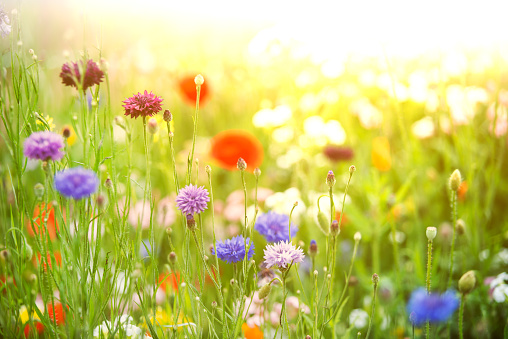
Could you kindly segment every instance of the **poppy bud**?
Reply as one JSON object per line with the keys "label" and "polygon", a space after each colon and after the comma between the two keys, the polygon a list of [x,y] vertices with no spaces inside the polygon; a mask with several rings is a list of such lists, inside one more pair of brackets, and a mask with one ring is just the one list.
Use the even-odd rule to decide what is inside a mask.
{"label": "poppy bud", "polygon": [[324,231],[328,229],[328,219],[325,213],[320,211],[319,211],[317,216],[318,220],[318,224],[319,226],[323,232],[323,233],[327,234],[327,231]]}
{"label": "poppy bud", "polygon": [[259,299],[263,299],[267,297],[270,293],[271,289],[271,285],[272,284],[268,283],[266,284],[260,288],[258,295]]}
{"label": "poppy bud", "polygon": [[456,192],[457,192],[460,186],[462,181],[460,172],[457,168],[452,174],[449,179],[449,183],[450,189]]}
{"label": "poppy bud", "polygon": [[459,279],[458,286],[459,291],[464,295],[470,293],[474,288],[476,283],[476,279],[474,271],[473,272],[472,270],[467,272]]}

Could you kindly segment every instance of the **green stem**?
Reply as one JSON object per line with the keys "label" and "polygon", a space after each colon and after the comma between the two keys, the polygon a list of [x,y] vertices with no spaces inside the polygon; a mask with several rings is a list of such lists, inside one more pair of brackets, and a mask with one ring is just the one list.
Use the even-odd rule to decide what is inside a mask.
{"label": "green stem", "polygon": [[452,193],[451,200],[452,213],[453,221],[453,227],[452,240],[450,252],[450,260],[449,275],[448,280],[447,287],[450,287],[452,282],[453,267],[454,261],[454,253],[455,243],[456,233],[457,217],[456,202],[457,198],[457,194],[456,192],[452,190],[451,195]]}
{"label": "green stem", "polygon": [[369,319],[369,323],[368,330],[366,335],[366,339],[368,339],[371,329],[374,315],[377,291],[378,284],[376,283],[374,283],[374,288],[372,305],[371,314]]}
{"label": "green stem", "polygon": [[462,294],[461,298],[461,302],[459,312],[459,338],[462,339],[463,339],[463,318],[465,299],[466,295],[464,294]]}
{"label": "green stem", "polygon": [[[427,264],[426,284],[427,294],[430,294],[431,286],[431,277],[432,257],[432,249],[433,241],[429,239],[428,242]],[[430,324],[427,320],[426,327],[426,338],[430,338]]]}
{"label": "green stem", "polygon": [[200,93],[201,87],[200,85],[196,85],[197,94],[196,99],[196,105],[194,119],[193,141],[192,144],[191,153],[189,154],[188,163],[188,168],[186,184],[190,184],[191,182],[192,166],[194,155],[194,154],[196,139],[198,122],[199,110]]}

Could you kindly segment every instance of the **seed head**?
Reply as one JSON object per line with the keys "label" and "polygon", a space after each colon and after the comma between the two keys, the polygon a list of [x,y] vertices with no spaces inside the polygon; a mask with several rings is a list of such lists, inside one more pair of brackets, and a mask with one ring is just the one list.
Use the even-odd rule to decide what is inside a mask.
{"label": "seed head", "polygon": [[429,241],[431,241],[435,238],[437,234],[437,230],[436,227],[427,227],[426,231],[426,235]]}
{"label": "seed head", "polygon": [[203,75],[199,74],[194,78],[194,81],[196,85],[196,86],[200,86],[203,85],[204,81]]}
{"label": "seed head", "polygon": [[354,235],[354,238],[355,242],[359,242],[361,240],[361,236],[362,237],[360,232],[356,232]]}

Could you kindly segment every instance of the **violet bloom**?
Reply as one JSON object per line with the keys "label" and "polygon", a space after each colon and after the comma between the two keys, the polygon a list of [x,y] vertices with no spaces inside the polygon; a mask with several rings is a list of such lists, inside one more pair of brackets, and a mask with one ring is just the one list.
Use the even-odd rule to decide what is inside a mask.
{"label": "violet bloom", "polygon": [[49,131],[33,132],[24,142],[24,154],[28,159],[32,159],[34,160],[39,159],[44,161],[51,160],[55,161],[59,160],[63,157],[64,153],[61,149],[64,148],[64,141],[63,137],[59,134]]}
{"label": "violet bloom", "polygon": [[148,93],[145,89],[144,94],[138,93],[127,99],[123,101],[124,105],[121,106],[125,108],[125,115],[135,119],[139,116],[145,117],[152,116],[156,114],[162,110],[161,103],[163,100],[162,98],[155,95],[152,92]]}
{"label": "violet bloom", "polygon": [[85,91],[90,87],[94,85],[98,85],[102,80],[104,74],[97,64],[91,59],[87,61],[86,67],[86,71],[82,61],[80,62],[81,66],[81,70],[86,72],[83,80],[81,76],[80,67],[77,63],[73,62],[72,61],[70,66],[69,63],[65,63],[62,68],[60,75],[63,84],[77,88],[78,88],[78,83],[83,85],[83,91]]}
{"label": "violet bloom", "polygon": [[208,195],[208,191],[202,186],[200,187],[190,184],[181,189],[176,199],[176,203],[177,207],[183,214],[188,215],[198,214],[203,212],[207,208],[207,204],[210,200]]}
{"label": "violet bloom", "polygon": [[441,295],[434,293],[429,294],[423,287],[413,291],[407,306],[407,311],[411,316],[411,321],[415,326],[419,326],[427,322],[433,323],[444,322],[448,320],[459,306],[459,299],[454,291],[448,291]]}
{"label": "violet bloom", "polygon": [[247,260],[250,260],[254,254],[254,243],[248,237],[245,242],[243,236],[239,235],[231,239],[227,239],[223,242],[221,241],[217,241],[216,246],[216,252],[214,247],[212,249],[212,253],[214,256],[217,251],[217,257],[222,260],[228,263],[235,263],[244,260],[246,251],[245,244],[247,244],[248,249]]}
{"label": "violet bloom", "polygon": [[[289,240],[289,215],[281,214],[271,211],[267,213],[259,216],[256,220],[255,226],[254,227],[259,233],[263,235],[268,242],[278,242],[284,240]],[[298,227],[291,222],[291,237],[295,237],[298,230]]]}
{"label": "violet bloom", "polygon": [[287,269],[289,265],[303,262],[304,257],[303,250],[299,247],[295,247],[291,242],[285,241],[279,241],[281,242],[271,245],[267,245],[264,251],[264,255],[265,263],[267,268],[277,267],[281,270]]}
{"label": "violet bloom", "polygon": [[97,191],[99,184],[99,180],[95,172],[81,167],[77,167],[73,168],[70,168],[56,173],[54,179],[56,189],[63,195],[69,198],[80,199],[88,197]]}

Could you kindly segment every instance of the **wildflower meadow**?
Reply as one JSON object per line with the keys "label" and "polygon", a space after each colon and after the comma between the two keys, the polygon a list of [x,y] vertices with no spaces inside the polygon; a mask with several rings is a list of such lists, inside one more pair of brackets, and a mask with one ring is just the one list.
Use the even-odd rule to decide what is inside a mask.
{"label": "wildflower meadow", "polygon": [[[137,4],[133,13],[121,15],[121,1],[98,3],[83,11],[80,2],[26,0],[0,3],[0,338],[329,338],[508,338],[508,218],[503,209],[508,206],[507,154],[508,134],[508,49],[496,45],[409,54],[409,43],[399,55],[386,46],[373,53],[340,50],[342,45],[329,38],[318,43],[319,34],[302,20],[295,26],[266,26],[253,8],[250,16],[232,18],[221,8],[213,25],[194,16],[172,14],[170,3]],[[329,53],[334,44],[341,53]]]}

